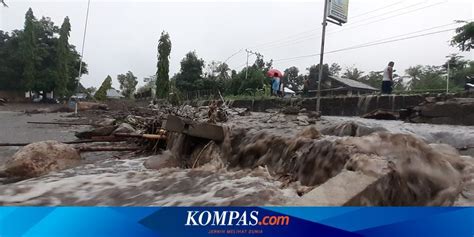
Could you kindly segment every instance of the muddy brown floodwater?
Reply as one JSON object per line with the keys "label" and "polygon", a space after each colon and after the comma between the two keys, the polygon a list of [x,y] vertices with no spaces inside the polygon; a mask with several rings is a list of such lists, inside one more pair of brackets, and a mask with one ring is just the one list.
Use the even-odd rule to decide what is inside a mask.
{"label": "muddy brown floodwater", "polygon": [[[353,172],[372,177],[373,182],[345,203],[353,205],[474,205],[474,164],[470,156],[460,156],[456,151],[429,144],[434,143],[444,143],[455,147],[467,145],[474,140],[474,127],[415,124],[408,124],[396,121],[380,121],[341,117],[325,117],[313,124],[309,124],[306,117],[273,113],[253,113],[248,116],[234,116],[225,124],[228,128],[225,142],[209,147],[198,156],[209,156],[200,159],[210,161],[195,168],[165,168],[157,170],[144,168],[143,163],[151,157],[116,160],[110,153],[100,154],[101,159],[93,159],[77,167],[14,183],[0,185],[0,205],[111,205],[126,206],[217,205],[221,206],[234,205],[260,206],[269,205],[293,205],[316,189],[323,187],[325,183],[342,173]],[[50,121],[56,119],[64,119],[61,114],[43,114],[30,116],[11,112],[0,112],[1,142],[39,141],[44,139],[73,140],[73,132],[83,127],[59,127],[55,125],[27,125],[26,121]],[[359,137],[343,137],[319,134],[326,127],[349,121],[354,121],[370,128],[383,126],[387,132]],[[0,148],[0,160],[5,159],[15,151]],[[174,144],[175,148],[179,150],[179,144]],[[316,129],[308,130],[312,125]]]}

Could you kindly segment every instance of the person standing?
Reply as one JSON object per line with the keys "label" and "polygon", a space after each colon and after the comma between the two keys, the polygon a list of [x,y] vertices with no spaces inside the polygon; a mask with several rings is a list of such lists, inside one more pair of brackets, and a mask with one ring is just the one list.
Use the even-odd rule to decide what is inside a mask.
{"label": "person standing", "polygon": [[280,79],[278,73],[275,73],[273,78],[272,91],[276,94],[274,95],[278,96],[278,93],[280,89]]}
{"label": "person standing", "polygon": [[394,63],[392,60],[384,70],[383,76],[382,87],[382,94],[390,94],[392,93],[393,79],[393,71]]}

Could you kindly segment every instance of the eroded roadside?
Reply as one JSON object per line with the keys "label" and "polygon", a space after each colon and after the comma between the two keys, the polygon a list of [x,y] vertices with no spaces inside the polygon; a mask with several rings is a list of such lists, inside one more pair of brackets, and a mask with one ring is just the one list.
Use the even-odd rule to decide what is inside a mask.
{"label": "eroded roadside", "polygon": [[[38,177],[0,186],[1,205],[228,205],[471,205],[474,198],[472,158],[460,155],[454,147],[463,145],[474,139],[474,128],[466,126],[458,126],[407,124],[395,121],[380,121],[341,117],[322,117],[319,121],[306,112],[289,115],[278,113],[243,113],[238,112],[229,116],[227,122],[217,123],[226,127],[226,139],[220,143],[197,144],[189,154],[185,154],[186,164],[182,163],[183,158],[170,151],[180,150],[180,142],[169,144],[170,152],[150,156],[145,154],[119,159],[108,153],[101,153],[101,157],[72,168],[54,172]],[[39,134],[62,132],[67,135],[55,139],[71,139],[75,130],[88,129],[80,127],[35,126],[29,130]],[[208,107],[182,109],[183,116],[196,115],[197,120],[206,120]],[[118,116],[113,112],[89,112],[83,114],[82,120]],[[159,108],[155,111],[143,109],[139,117],[170,112]],[[22,118],[18,119],[13,123],[20,130]],[[52,119],[69,119],[57,114],[44,116],[60,116]],[[445,143],[452,146],[433,144],[429,143]]]}

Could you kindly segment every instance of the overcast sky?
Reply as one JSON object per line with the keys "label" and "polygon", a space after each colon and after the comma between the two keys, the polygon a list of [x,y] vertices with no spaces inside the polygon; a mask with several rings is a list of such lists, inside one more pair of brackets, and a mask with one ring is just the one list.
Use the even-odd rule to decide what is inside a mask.
{"label": "overcast sky", "polygon": [[[291,58],[319,53],[323,0],[303,1],[227,1],[213,2],[193,1],[167,2],[161,1],[91,0],[90,13],[83,60],[88,64],[89,74],[83,76],[81,81],[86,87],[99,85],[108,74],[114,78],[114,86],[118,89],[117,74],[133,71],[142,85],[142,79],[156,72],[157,44],[160,34],[164,30],[169,32],[172,43],[170,70],[170,76],[179,71],[181,60],[187,52],[194,50],[208,63],[212,61],[224,61],[235,53],[240,52],[227,61],[231,68],[239,70],[246,64],[246,53],[242,49],[248,48],[263,54],[266,60],[275,59],[274,67],[283,70],[291,66],[297,66],[303,73],[307,73],[306,68],[319,62],[319,56]],[[451,29],[457,27],[452,23],[456,20],[472,20],[474,16],[474,0],[386,0],[350,0],[349,15],[349,22],[342,26],[329,24],[326,45],[326,52],[361,45],[366,43],[393,40]],[[445,56],[452,53],[459,53],[457,49],[449,46],[449,41],[455,31],[449,31],[417,38],[332,53],[325,56],[325,63],[337,62],[344,67],[356,66],[366,72],[383,70],[388,61],[393,60],[399,75],[410,65],[424,64],[439,65],[446,61]],[[67,15],[71,19],[72,29],[70,43],[81,49],[87,0],[62,1],[20,0],[6,0],[10,8],[0,8],[0,29],[6,31],[23,28],[24,16],[28,8],[32,8],[36,17],[48,16],[59,26]],[[467,58],[474,59],[472,52],[461,54]],[[250,62],[254,61],[256,57],[250,56]]]}

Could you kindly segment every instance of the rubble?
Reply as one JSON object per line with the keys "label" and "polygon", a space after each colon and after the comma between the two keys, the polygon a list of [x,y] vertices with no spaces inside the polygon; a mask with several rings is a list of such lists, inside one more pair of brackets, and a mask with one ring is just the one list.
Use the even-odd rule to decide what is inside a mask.
{"label": "rubble", "polygon": [[365,114],[360,117],[368,119],[389,120],[398,120],[400,116],[398,113],[390,111],[379,109],[378,109],[371,112]]}
{"label": "rubble", "polygon": [[412,113],[409,119],[411,122],[420,123],[442,124],[461,125],[466,125],[470,126],[474,125],[474,98],[455,98],[444,101],[438,101],[435,99],[430,99],[421,104],[413,109]]}
{"label": "rubble", "polygon": [[108,106],[105,104],[90,102],[79,102],[78,101],[77,106],[78,111],[93,110],[108,110]]}
{"label": "rubble", "polygon": [[7,102],[5,99],[1,98],[0,99],[0,106],[4,106]]}
{"label": "rubble", "polygon": [[61,170],[73,167],[80,164],[81,157],[78,151],[73,146],[60,143],[56,141],[44,141],[42,142],[32,143],[22,148],[16,153],[10,159],[6,161],[3,172],[5,174],[9,177],[30,178],[35,177],[49,173],[49,172]]}
{"label": "rubble", "polygon": [[[216,193],[216,197],[227,192],[228,185],[224,185],[224,191],[213,186],[239,179],[234,174],[247,180],[257,178],[249,175],[255,173],[280,187],[279,193],[272,191],[270,195],[289,193],[296,196],[305,193],[301,198],[295,197],[278,205],[336,206],[349,205],[362,206],[383,205],[468,205],[474,202],[474,164],[461,157],[457,149],[444,144],[427,144],[422,140],[411,135],[386,133],[384,128],[368,126],[358,122],[347,122],[318,129],[320,125],[328,122],[327,118],[313,126],[320,117],[319,113],[301,110],[294,114],[285,114],[274,111],[270,114],[251,114],[248,108],[229,108],[212,104],[196,108],[191,106],[173,107],[163,104],[155,104],[148,107],[107,113],[108,118],[89,123],[95,127],[76,134],[83,139],[104,139],[108,138],[127,139],[127,147],[124,142],[117,146],[78,146],[76,150],[85,151],[136,151],[147,156],[136,160],[141,165],[128,175],[132,176],[169,178],[169,183],[164,184],[156,180],[133,187],[149,190],[167,189],[162,199],[173,198],[177,177],[187,177],[180,184],[189,190],[193,183],[206,184],[213,182],[205,192]],[[245,200],[252,205],[255,186],[247,186],[242,189],[250,193],[234,199]],[[211,175],[232,177],[225,180],[210,180]],[[179,201],[162,201],[161,203],[180,205]],[[241,125],[248,122],[251,129]],[[243,203],[234,200],[225,203]],[[265,186],[257,192],[265,192]],[[70,167],[66,165],[57,169]],[[238,117],[252,115],[247,118]],[[219,124],[227,120],[231,122]]]}
{"label": "rubble", "polygon": [[288,115],[298,115],[300,113],[300,109],[299,107],[291,106],[287,106],[280,110],[280,114],[281,113]]}
{"label": "rubble", "polygon": [[102,119],[95,123],[98,126],[112,126],[114,125],[116,120],[111,118],[106,118]]}
{"label": "rubble", "polygon": [[94,137],[105,136],[110,136],[117,128],[117,126],[102,126],[104,127],[100,127],[87,130],[86,131],[76,132],[75,136],[81,139],[90,139]]}
{"label": "rubble", "polygon": [[[129,133],[133,133],[137,132],[135,130],[130,124],[126,123],[121,123],[111,134],[122,133],[131,134]],[[103,135],[103,136],[107,136],[108,135]]]}

